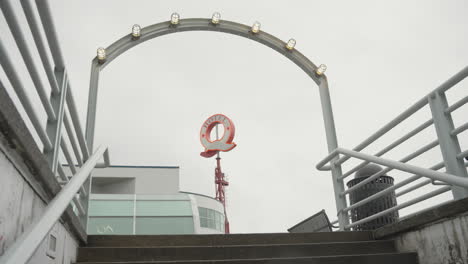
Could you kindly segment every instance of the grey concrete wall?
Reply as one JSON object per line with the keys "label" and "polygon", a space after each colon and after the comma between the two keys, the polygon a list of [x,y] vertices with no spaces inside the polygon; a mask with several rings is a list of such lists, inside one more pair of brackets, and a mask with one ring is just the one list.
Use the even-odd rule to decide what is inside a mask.
{"label": "grey concrete wall", "polygon": [[397,248],[401,251],[414,251],[418,252],[420,264],[468,264],[468,214],[464,214],[427,225],[418,229],[401,234],[395,237]]}
{"label": "grey concrete wall", "polygon": [[[0,147],[0,251],[1,256],[23,232],[35,221],[41,216],[46,206],[44,202],[35,192],[31,186],[27,183],[22,175],[7,157]],[[70,264],[76,260],[76,250],[78,246],[78,242],[61,223],[57,223],[53,231],[54,234],[57,238],[57,249],[54,257],[47,256],[48,238],[44,240],[29,263],[33,264],[53,264],[51,263]]]}

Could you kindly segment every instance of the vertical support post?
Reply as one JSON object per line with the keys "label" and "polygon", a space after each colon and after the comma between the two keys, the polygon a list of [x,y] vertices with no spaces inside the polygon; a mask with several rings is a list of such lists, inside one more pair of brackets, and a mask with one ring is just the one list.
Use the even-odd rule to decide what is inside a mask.
{"label": "vertical support post", "polygon": [[[460,145],[457,136],[452,136],[451,132],[454,128],[454,124],[450,113],[445,113],[445,108],[447,110],[448,104],[445,93],[435,92],[428,97],[428,100],[432,114],[436,131],[438,138],[447,173],[466,178],[468,178],[468,174],[464,164],[463,160],[457,158],[457,156],[461,151]],[[455,200],[456,200],[468,197],[468,189],[457,186],[452,186],[452,193]]]}
{"label": "vertical support post", "polygon": [[85,135],[88,148],[91,153],[93,152],[94,136],[95,130],[96,112],[97,106],[98,86],[100,69],[98,59],[94,59],[91,67],[90,88],[88,98],[88,105],[87,118]]}
{"label": "vertical support post", "polygon": [[[328,86],[328,82],[326,76],[322,75],[320,79],[319,89],[323,116],[325,128],[327,142],[328,148],[329,153],[333,152],[338,146],[336,131],[333,114],[329,90]],[[336,164],[336,161],[340,158],[337,156],[331,160],[330,164],[332,175],[336,206],[338,214],[338,218],[340,230],[344,231],[346,226],[349,224],[349,218],[347,213],[343,209],[347,207],[346,196],[341,194],[345,191],[344,183],[343,179],[340,179],[342,175],[342,169],[340,164]]]}
{"label": "vertical support post", "polygon": [[44,150],[45,157],[53,173],[56,174],[57,170],[58,161],[60,146],[62,125],[63,121],[65,106],[66,99],[68,87],[67,82],[67,75],[65,70],[59,71],[56,70],[55,73],[56,79],[60,86],[58,94],[53,92],[51,93],[50,100],[52,106],[55,113],[57,113],[57,120],[47,120],[46,132],[51,141],[53,146],[52,150],[48,151]]}

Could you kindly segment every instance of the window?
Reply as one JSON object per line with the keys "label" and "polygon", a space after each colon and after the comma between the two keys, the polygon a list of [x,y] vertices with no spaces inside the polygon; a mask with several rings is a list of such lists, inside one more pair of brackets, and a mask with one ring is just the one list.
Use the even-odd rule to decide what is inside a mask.
{"label": "window", "polygon": [[200,219],[200,226],[203,227],[217,230],[219,231],[224,232],[224,215],[221,213],[217,211],[207,208],[202,207],[198,207]]}

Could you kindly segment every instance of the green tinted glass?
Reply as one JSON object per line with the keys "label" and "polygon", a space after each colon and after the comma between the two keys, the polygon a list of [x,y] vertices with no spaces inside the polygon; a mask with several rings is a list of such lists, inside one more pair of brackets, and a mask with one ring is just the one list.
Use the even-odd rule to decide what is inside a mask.
{"label": "green tinted glass", "polygon": [[192,217],[136,217],[136,234],[146,235],[169,234],[194,234],[194,225]]}
{"label": "green tinted glass", "polygon": [[88,234],[91,235],[129,235],[133,234],[133,217],[90,217],[88,223]]}
{"label": "green tinted glass", "polygon": [[137,201],[136,212],[136,216],[192,216],[192,210],[191,206],[190,201],[153,201],[147,200],[149,201]]}
{"label": "green tinted glass", "polygon": [[134,201],[118,200],[90,200],[89,207],[89,215],[92,216],[133,216],[134,212]]}

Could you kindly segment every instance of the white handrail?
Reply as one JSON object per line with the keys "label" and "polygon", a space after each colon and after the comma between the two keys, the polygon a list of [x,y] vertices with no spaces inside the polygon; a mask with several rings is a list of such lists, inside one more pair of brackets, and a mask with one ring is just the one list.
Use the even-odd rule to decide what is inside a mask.
{"label": "white handrail", "polygon": [[62,189],[49,204],[46,209],[44,214],[37,222],[33,224],[29,230],[24,232],[0,259],[0,264],[25,264],[32,256],[43,240],[59,219],[79,190],[88,178],[91,172],[99,160],[108,148],[100,146],[80,169]]}

